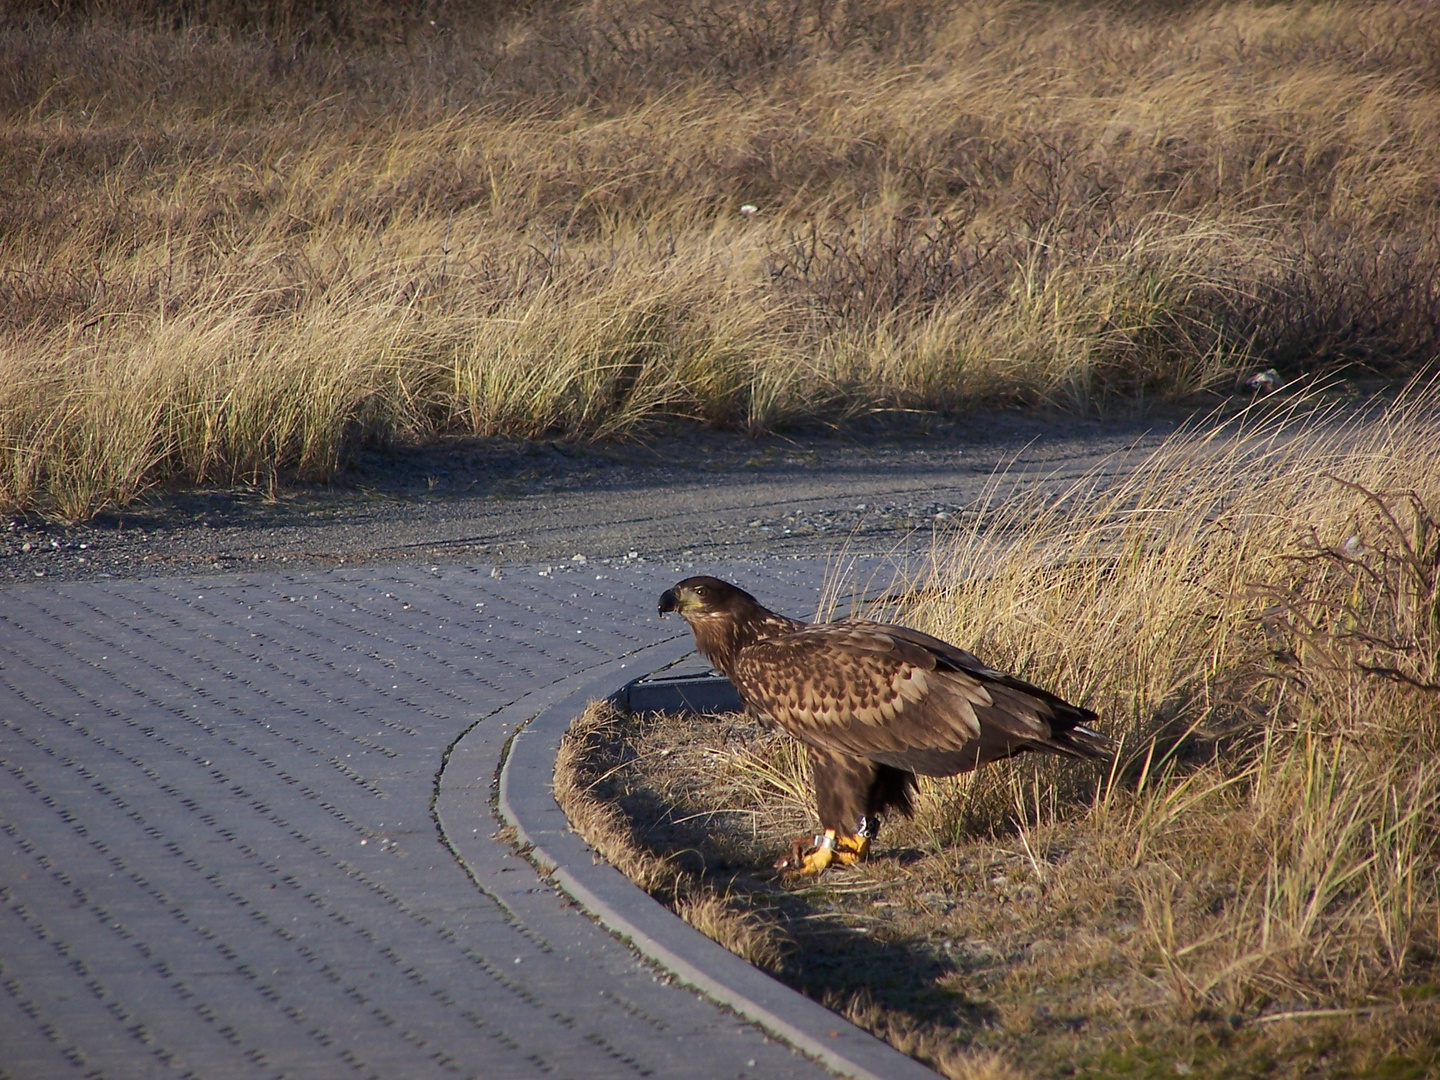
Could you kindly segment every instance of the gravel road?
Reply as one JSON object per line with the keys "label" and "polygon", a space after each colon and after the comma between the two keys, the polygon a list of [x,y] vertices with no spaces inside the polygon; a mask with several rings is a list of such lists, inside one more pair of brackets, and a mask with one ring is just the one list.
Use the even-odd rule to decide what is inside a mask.
{"label": "gravel road", "polygon": [[276,493],[239,489],[158,496],[138,506],[71,529],[34,520],[0,521],[0,581],[132,578],[283,566],[288,569],[387,562],[522,564],[616,560],[702,567],[706,562],[756,556],[824,556],[845,548],[852,553],[913,555],[929,548],[934,534],[971,513],[999,472],[1010,482],[1059,488],[1110,459],[1152,447],[1177,426],[1174,417],[1103,423],[1006,414],[941,423],[907,434],[807,434],[756,438],[699,430],[646,445],[526,443],[502,440],[467,441],[405,453],[367,452],[332,486],[289,487]]}

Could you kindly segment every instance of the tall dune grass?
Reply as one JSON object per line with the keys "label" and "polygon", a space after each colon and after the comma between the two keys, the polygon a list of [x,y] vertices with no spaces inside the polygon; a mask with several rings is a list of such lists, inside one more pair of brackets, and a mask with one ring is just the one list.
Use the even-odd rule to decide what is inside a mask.
{"label": "tall dune grass", "polygon": [[9,5],[0,28],[0,507],[79,519],[154,486],[330,476],[359,442],[413,443],[452,433],[624,437],[683,418],[755,429],[893,410],[1043,402],[1085,412],[1227,388],[1255,365],[1307,373],[1351,367],[1402,374],[1435,358],[1440,304],[1440,15],[1425,3],[985,4],[634,2],[500,6],[385,4],[95,2]]}
{"label": "tall dune grass", "polygon": [[[1363,425],[1307,410],[1240,426],[1232,442],[1183,435],[1115,485],[1093,476],[1057,505],[1017,498],[958,541],[908,618],[1096,709],[1125,746],[1113,770],[1093,776],[1046,761],[931,787],[918,831],[952,848],[939,861],[957,865],[976,836],[990,835],[1029,852],[1026,876],[1043,894],[1045,931],[1061,941],[1048,958],[1013,972],[1014,987],[1081,983],[1120,959],[1138,978],[1129,991],[1111,990],[1120,1006],[1191,1021],[1262,1014],[1330,1015],[1372,1035],[1374,1053],[1431,1054],[1408,1011],[1433,991],[1440,944],[1440,398],[1432,385]],[[1122,946],[1086,931],[1132,916],[1140,929]]]}

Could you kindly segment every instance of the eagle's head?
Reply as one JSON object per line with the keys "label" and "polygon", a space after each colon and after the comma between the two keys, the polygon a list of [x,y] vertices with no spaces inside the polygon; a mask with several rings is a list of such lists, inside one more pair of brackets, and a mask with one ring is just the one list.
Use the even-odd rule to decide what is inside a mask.
{"label": "eagle's head", "polygon": [[725,581],[709,576],[696,576],[685,579],[663,593],[659,602],[659,614],[678,612],[686,619],[694,633],[698,649],[718,668],[729,676],[735,658],[740,650],[757,641],[788,632],[802,625],[766,609],[748,593]]}
{"label": "eagle's head", "polygon": [[660,596],[659,611],[661,615],[676,611],[688,620],[713,616],[744,616],[763,610],[754,597],[728,582],[709,576],[694,576],[681,581]]}

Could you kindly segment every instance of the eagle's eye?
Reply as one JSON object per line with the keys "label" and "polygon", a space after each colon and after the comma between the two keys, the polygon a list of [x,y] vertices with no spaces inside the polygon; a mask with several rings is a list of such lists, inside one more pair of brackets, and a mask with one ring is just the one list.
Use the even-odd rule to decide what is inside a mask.
{"label": "eagle's eye", "polygon": [[708,595],[708,587],[702,585],[695,588],[695,595],[700,598],[703,598]]}

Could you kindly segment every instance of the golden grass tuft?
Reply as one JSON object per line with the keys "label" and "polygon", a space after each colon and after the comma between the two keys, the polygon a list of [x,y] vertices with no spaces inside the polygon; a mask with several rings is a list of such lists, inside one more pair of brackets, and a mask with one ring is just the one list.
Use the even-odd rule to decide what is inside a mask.
{"label": "golden grass tuft", "polygon": [[157,486],[330,477],[358,443],[408,444],[450,435],[630,436],[682,419],[756,428],[903,410],[964,409],[983,402],[1035,402],[1088,412],[1232,387],[1247,370],[1409,372],[1436,356],[1440,216],[1440,15],[1427,3],[1025,3],[624,2],[511,6],[395,3],[132,3],[11,4],[0,28],[0,506],[79,519]]}
{"label": "golden grass tuft", "polygon": [[[1440,388],[1428,383],[1360,417],[1311,403],[1244,415],[1217,431],[1183,432],[1130,469],[1099,468],[1058,501],[1007,488],[1002,476],[988,510],[938,544],[934,573],[880,617],[895,617],[973,649],[988,661],[1094,707],[1123,747],[1112,769],[1049,759],[1021,760],[950,780],[925,781],[916,820],[888,825],[872,862],[812,885],[783,887],[762,868],[812,821],[803,759],[782,736],[732,731],[740,721],[670,720],[653,728],[652,744],[686,749],[634,760],[626,810],[635,836],[660,853],[687,852],[714,887],[755,904],[791,941],[776,974],[953,1076],[998,1053],[1008,1066],[1043,1075],[1422,1077],[1440,1065],[1440,634]],[[652,831],[649,821],[702,821],[697,833]]]}

